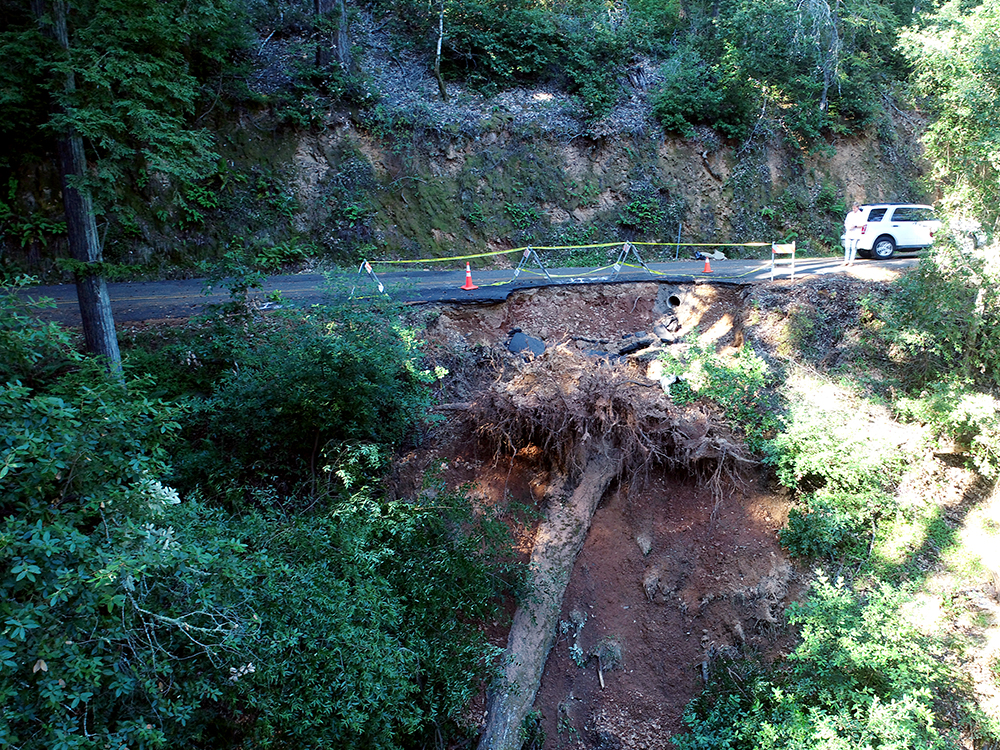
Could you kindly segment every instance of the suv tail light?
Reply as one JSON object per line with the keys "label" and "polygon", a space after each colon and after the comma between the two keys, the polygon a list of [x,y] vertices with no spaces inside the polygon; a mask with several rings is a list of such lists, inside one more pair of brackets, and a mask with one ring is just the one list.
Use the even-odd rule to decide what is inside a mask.
{"label": "suv tail light", "polygon": [[866,223],[861,226],[861,234],[864,235],[866,231],[867,227],[867,223]]}

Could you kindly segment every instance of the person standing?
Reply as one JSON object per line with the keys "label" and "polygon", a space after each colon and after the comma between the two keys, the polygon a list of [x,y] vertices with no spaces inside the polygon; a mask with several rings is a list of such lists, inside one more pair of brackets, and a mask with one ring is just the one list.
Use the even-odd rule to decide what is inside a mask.
{"label": "person standing", "polygon": [[844,247],[845,251],[844,260],[842,265],[848,266],[853,265],[855,260],[857,251],[858,239],[854,234],[854,230],[859,229],[862,225],[862,214],[860,204],[854,201],[851,211],[847,214],[844,224]]}

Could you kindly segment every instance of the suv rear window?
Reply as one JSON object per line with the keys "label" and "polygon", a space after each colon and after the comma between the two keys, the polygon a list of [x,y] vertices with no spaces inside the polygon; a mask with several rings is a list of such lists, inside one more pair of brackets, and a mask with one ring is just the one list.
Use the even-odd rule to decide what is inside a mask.
{"label": "suv rear window", "polygon": [[870,222],[878,222],[882,220],[888,208],[873,208],[870,212],[867,221]]}
{"label": "suv rear window", "polygon": [[902,222],[919,221],[934,220],[935,218],[932,210],[920,207],[899,207],[894,210],[892,220]]}

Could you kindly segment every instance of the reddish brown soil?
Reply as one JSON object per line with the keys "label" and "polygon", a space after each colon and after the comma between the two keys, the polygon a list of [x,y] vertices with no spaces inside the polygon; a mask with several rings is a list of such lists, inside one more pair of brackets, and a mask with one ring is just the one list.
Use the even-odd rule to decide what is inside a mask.
{"label": "reddish brown soil", "polygon": [[[587,615],[578,641],[584,655],[592,652],[598,644],[612,640],[621,645],[621,667],[604,673],[602,689],[596,658],[580,669],[569,654],[576,628],[561,637],[549,657],[536,705],[542,713],[548,747],[663,747],[666,737],[681,730],[681,714],[688,701],[703,687],[701,667],[711,649],[749,643],[768,653],[782,649],[782,639],[777,627],[791,572],[774,538],[783,521],[781,503],[765,493],[736,493],[716,506],[709,492],[690,478],[656,472],[644,486],[622,486],[611,492],[595,515],[584,549],[578,558],[563,604],[563,620],[571,624]],[[639,542],[652,545],[645,556]]]}
{"label": "reddish brown soil", "polygon": [[[790,636],[783,626],[782,609],[796,594],[795,575],[775,537],[787,517],[787,503],[757,479],[731,490],[719,502],[693,477],[654,470],[644,477],[627,477],[610,489],[597,511],[564,598],[561,631],[550,654],[535,705],[541,717],[545,748],[663,748],[671,735],[682,730],[681,715],[686,704],[703,687],[702,664],[713,649],[750,648],[768,659],[779,657],[790,647]],[[501,357],[509,329],[516,327],[553,345],[575,337],[611,341],[624,334],[647,330],[657,289],[653,283],[608,288],[595,287],[523,293],[502,306],[438,308],[428,318],[429,353],[454,370],[439,399],[451,403],[474,400],[476,387],[497,374],[471,354],[478,347],[493,347],[493,362]],[[512,502],[535,505],[543,496],[547,481],[543,458],[525,450],[515,458],[498,457],[472,437],[474,428],[460,410],[450,412],[423,449],[404,458],[398,492],[413,491],[406,482],[435,461],[449,483],[473,482],[475,496],[486,506],[502,509]],[[685,302],[678,311],[683,334],[696,330],[719,346],[742,344],[741,291],[700,286],[684,290]],[[530,552],[532,528],[520,528],[520,552]],[[481,726],[482,705],[473,707],[472,722]],[[507,643],[500,624],[493,629],[499,646]],[[603,645],[602,672],[594,654]],[[575,643],[581,666],[570,656]]]}

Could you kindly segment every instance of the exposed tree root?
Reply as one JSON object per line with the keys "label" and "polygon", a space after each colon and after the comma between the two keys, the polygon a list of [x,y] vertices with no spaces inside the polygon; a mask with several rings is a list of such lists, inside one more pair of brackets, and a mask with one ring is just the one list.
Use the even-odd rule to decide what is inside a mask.
{"label": "exposed tree root", "polygon": [[592,442],[602,442],[621,462],[621,471],[634,471],[656,463],[692,473],[709,481],[715,494],[720,494],[727,482],[738,480],[741,467],[753,462],[722,422],[700,405],[676,406],[660,388],[629,364],[614,365],[579,355],[566,347],[556,347],[538,359],[523,365],[514,377],[498,382],[470,405],[482,435],[496,444],[498,452],[515,451],[528,445],[538,445],[556,467],[572,477],[578,474],[593,453]]}

